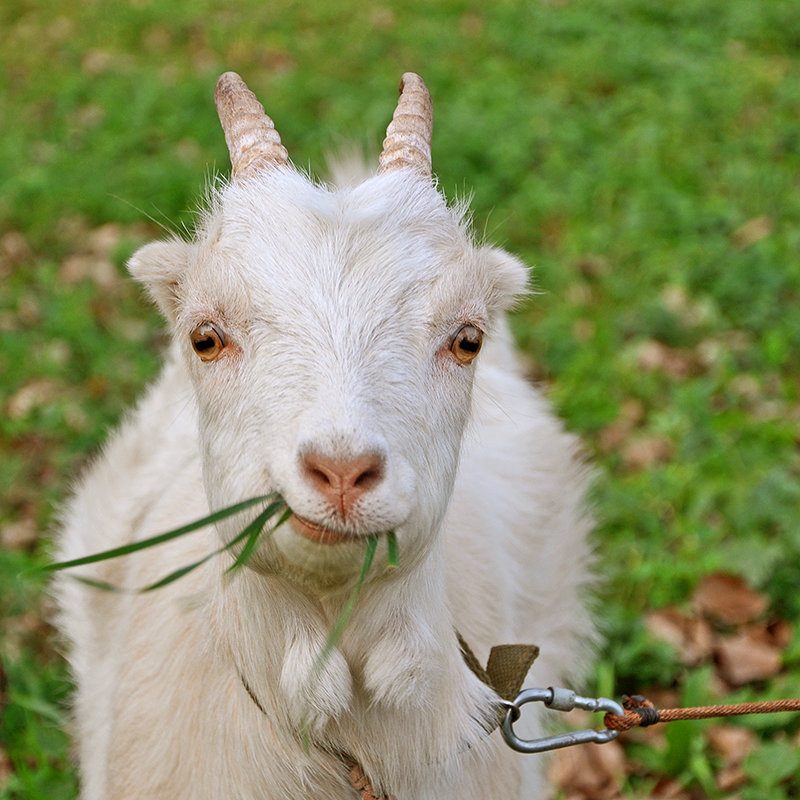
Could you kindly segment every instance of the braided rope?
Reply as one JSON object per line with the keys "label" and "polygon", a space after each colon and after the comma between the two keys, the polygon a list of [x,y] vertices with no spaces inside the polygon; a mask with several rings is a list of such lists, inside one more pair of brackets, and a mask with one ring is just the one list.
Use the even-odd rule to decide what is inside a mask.
{"label": "braided rope", "polygon": [[369,781],[360,765],[353,761],[346,761],[349,768],[349,775],[351,784],[359,793],[361,800],[394,800],[390,796],[384,795],[376,795]]}
{"label": "braided rope", "polygon": [[656,709],[650,701],[638,696],[626,698],[623,704],[626,710],[624,716],[607,713],[604,718],[604,724],[609,729],[624,732],[640,726],[683,720],[691,720],[765,713],[774,713],[790,711],[800,711],[800,698],[732,704],[669,709]]}

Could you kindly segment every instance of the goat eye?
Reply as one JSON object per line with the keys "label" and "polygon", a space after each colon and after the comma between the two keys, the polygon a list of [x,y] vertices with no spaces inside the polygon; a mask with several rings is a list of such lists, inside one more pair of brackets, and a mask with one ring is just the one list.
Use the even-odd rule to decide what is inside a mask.
{"label": "goat eye", "polygon": [[477,355],[481,348],[483,334],[479,329],[472,325],[464,325],[457,333],[451,343],[450,350],[461,363],[466,364],[470,363]]}
{"label": "goat eye", "polygon": [[202,361],[212,361],[218,356],[225,346],[225,340],[222,334],[217,327],[210,323],[203,323],[193,330],[191,334],[191,340],[193,348]]}

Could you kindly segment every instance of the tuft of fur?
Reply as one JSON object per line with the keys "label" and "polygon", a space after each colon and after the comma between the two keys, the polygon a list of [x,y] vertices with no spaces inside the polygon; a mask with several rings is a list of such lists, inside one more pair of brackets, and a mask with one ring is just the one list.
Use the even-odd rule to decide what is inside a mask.
{"label": "tuft of fur", "polygon": [[[463,664],[454,631],[458,630],[484,662],[493,643],[531,642],[542,648],[528,685],[553,685],[581,669],[581,651],[592,632],[580,597],[588,576],[586,473],[576,443],[520,374],[504,313],[526,286],[526,271],[516,257],[475,242],[462,208],[450,208],[430,180],[400,171],[328,188],[289,168],[273,169],[217,189],[192,239],[150,243],[132,257],[129,268],[161,308],[174,337],[162,372],[81,479],[64,511],[57,556],[64,560],[143,538],[255,495],[278,490],[296,514],[354,537],[334,546],[309,541],[288,523],[264,540],[246,569],[226,581],[222,556],[177,583],[143,596],[101,594],[60,576],[54,588],[76,685],[74,713],[84,800],[307,797],[329,800],[353,797],[343,753],[359,762],[375,789],[403,800],[544,796],[541,760],[509,751],[497,733],[484,734],[494,695]],[[232,536],[256,513],[247,512],[208,531],[84,570],[85,574],[126,586],[140,586],[198,558]],[[311,450],[344,460],[362,452],[380,453],[382,477],[343,520],[302,472],[303,455]],[[321,672],[312,675],[316,659],[361,567],[364,533],[396,530],[400,565],[389,572],[382,543],[344,636]],[[224,332],[226,348],[217,360],[203,363],[191,349],[191,330],[210,322]],[[450,351],[453,337],[464,324],[484,330],[484,347],[472,365],[461,364]]]}

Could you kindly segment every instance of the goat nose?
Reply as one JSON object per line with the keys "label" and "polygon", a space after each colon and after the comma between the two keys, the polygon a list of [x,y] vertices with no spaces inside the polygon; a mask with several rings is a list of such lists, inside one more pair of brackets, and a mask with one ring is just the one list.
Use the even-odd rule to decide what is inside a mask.
{"label": "goat nose", "polygon": [[320,494],[330,501],[344,518],[348,515],[356,501],[383,479],[383,460],[378,454],[364,454],[348,459],[340,459],[309,451],[302,458],[302,468],[306,478]]}

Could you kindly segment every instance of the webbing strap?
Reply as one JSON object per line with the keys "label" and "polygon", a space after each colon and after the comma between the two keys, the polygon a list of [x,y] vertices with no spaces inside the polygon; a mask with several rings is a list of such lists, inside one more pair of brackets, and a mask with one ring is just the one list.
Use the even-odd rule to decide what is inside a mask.
{"label": "webbing strap", "polygon": [[[534,645],[513,644],[493,646],[491,649],[486,668],[483,668],[471,649],[460,633],[456,632],[462,655],[466,664],[479,679],[490,687],[505,701],[512,702],[518,695],[529,669],[539,654],[539,647]],[[506,706],[499,704],[494,728],[500,725],[508,710]]]}

